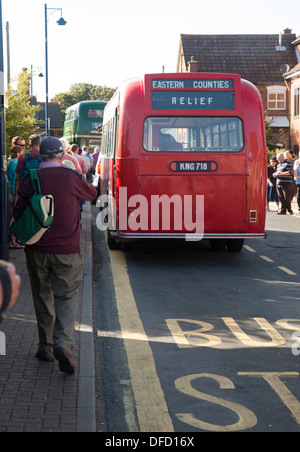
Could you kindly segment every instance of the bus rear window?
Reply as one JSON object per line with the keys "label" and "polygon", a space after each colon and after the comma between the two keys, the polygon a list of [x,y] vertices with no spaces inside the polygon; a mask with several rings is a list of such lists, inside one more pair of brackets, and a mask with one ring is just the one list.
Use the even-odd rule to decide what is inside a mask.
{"label": "bus rear window", "polygon": [[230,117],[153,117],[145,120],[143,144],[145,150],[149,152],[239,152],[244,148],[243,127],[242,119]]}
{"label": "bus rear window", "polygon": [[89,110],[88,111],[88,118],[91,119],[99,119],[103,118],[104,113],[103,110],[99,110],[91,109]]}

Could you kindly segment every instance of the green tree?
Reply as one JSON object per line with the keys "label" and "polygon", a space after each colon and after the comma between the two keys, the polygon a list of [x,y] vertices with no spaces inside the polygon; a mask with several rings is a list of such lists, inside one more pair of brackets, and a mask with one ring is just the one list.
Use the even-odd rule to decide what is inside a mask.
{"label": "green tree", "polygon": [[[265,119],[266,132],[267,148],[267,153],[268,163],[271,157],[276,157],[277,152],[282,152],[285,150],[283,149],[279,149],[277,145],[278,142],[281,141],[282,137],[284,136],[284,132],[282,128],[274,130],[271,126],[273,119],[269,120]],[[266,111],[264,116],[268,116],[268,112]]]}
{"label": "green tree", "polygon": [[69,92],[57,94],[52,100],[54,102],[60,102],[62,114],[63,119],[64,119],[67,108],[79,102],[91,100],[109,101],[111,97],[112,97],[116,90],[115,88],[109,88],[105,86],[99,86],[86,83],[78,83],[71,85]]}
{"label": "green tree", "polygon": [[35,132],[38,127],[38,120],[35,118],[40,107],[38,106],[32,106],[30,103],[29,87],[30,81],[30,74],[26,72],[23,72],[19,74],[16,88],[13,88],[11,84],[8,91],[8,107],[6,111],[6,142],[7,156],[9,156],[12,140],[16,136],[21,136],[28,142],[29,136]]}

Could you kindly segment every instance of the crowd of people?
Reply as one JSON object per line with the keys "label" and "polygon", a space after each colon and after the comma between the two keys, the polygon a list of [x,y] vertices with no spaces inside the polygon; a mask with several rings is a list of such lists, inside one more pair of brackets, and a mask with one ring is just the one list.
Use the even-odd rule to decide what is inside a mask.
{"label": "crowd of people", "polygon": [[[270,202],[275,202],[277,205],[277,214],[279,215],[294,214],[292,207],[292,202],[295,196],[297,196],[298,212],[300,214],[300,154],[298,145],[296,145],[293,151],[286,151],[283,153],[278,153],[276,158],[274,157],[270,158],[270,163],[268,167],[268,174],[267,179],[268,183],[267,192],[267,208],[270,212]],[[296,154],[294,157],[294,150]]]}
{"label": "crowd of people", "polygon": [[[32,293],[38,325],[39,342],[36,359],[52,363],[56,359],[59,363],[59,369],[64,373],[73,374],[75,370],[72,355],[77,307],[77,300],[83,277],[83,265],[80,246],[80,211],[82,200],[91,201],[96,198],[97,192],[91,183],[94,162],[99,153],[97,148],[92,156],[87,147],[81,149],[76,145],[70,146],[67,140],[49,137],[41,141],[39,135],[32,135],[29,141],[29,151],[25,153],[26,147],[25,141],[21,136],[14,138],[11,150],[11,158],[7,166],[7,176],[9,185],[10,211],[13,219],[24,209],[33,191],[31,179],[28,175],[30,169],[37,169],[42,193],[54,196],[54,220],[50,228],[36,244],[25,246],[26,262],[29,273]],[[19,293],[20,279],[13,264],[0,262],[0,315],[15,303]],[[12,239],[11,247],[19,246],[14,237]]]}

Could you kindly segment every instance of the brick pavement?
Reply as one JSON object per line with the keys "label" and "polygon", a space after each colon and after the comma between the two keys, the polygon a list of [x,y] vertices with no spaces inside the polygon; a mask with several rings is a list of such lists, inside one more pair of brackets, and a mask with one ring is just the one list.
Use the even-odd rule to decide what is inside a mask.
{"label": "brick pavement", "polygon": [[[76,332],[76,345],[74,349],[73,356],[76,367],[76,372],[74,376],[65,375],[59,371],[57,360],[54,364],[41,362],[35,358],[38,342],[37,326],[31,294],[29,279],[25,261],[25,255],[23,250],[11,250],[10,259],[16,266],[22,280],[20,296],[14,308],[4,315],[0,330],[6,334],[6,356],[0,356],[0,432],[78,432],[78,414],[77,403],[80,384],[80,343],[81,335],[80,331],[81,307],[81,301],[86,298],[80,292],[79,301],[78,318]],[[86,244],[91,242],[89,222],[91,221],[90,212],[90,204],[87,202],[87,209],[82,218],[82,253],[86,262]],[[88,354],[89,350],[84,351]]]}

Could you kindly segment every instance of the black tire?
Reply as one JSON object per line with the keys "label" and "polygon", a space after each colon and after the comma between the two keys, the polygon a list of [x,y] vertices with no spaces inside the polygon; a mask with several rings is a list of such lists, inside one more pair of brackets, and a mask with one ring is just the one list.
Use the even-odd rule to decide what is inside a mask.
{"label": "black tire", "polygon": [[244,239],[228,239],[227,242],[227,248],[229,252],[237,252],[235,253],[241,252],[244,245]]}
{"label": "black tire", "polygon": [[121,244],[117,242],[115,238],[111,235],[111,233],[109,229],[107,229],[107,244],[110,250],[119,250],[121,248]]}
{"label": "black tire", "polygon": [[223,252],[226,250],[227,240],[225,239],[211,239],[210,242],[210,246],[213,251],[219,252]]}

